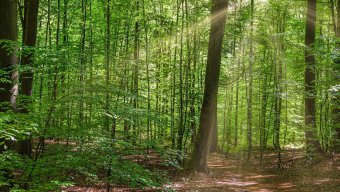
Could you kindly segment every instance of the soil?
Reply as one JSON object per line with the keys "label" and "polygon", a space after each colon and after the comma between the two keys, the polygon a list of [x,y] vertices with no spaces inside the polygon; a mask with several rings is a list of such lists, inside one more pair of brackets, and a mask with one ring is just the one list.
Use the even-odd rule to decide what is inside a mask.
{"label": "soil", "polygon": [[[164,185],[162,189],[133,189],[126,187],[117,187],[112,189],[113,192],[144,191],[176,191],[199,192],[229,191],[234,192],[265,192],[288,191],[325,192],[340,192],[340,155],[335,154],[325,155],[321,158],[315,159],[312,161],[306,161],[303,150],[287,150],[282,155],[282,164],[278,169],[277,156],[274,152],[267,152],[263,157],[262,163],[259,162],[260,157],[259,153],[254,153],[250,161],[245,160],[246,153],[238,154],[229,154],[225,155],[214,153],[210,155],[208,164],[209,170],[209,174],[199,173],[188,174],[182,173],[173,173],[170,184]],[[85,192],[102,192],[107,191],[105,187],[96,186],[98,187],[72,187],[65,189],[65,191],[72,192],[80,191]]]}
{"label": "soil", "polygon": [[187,177],[183,177],[172,184],[169,187],[176,191],[210,192],[211,191],[232,191],[239,192],[254,191],[258,192],[291,191],[319,191],[317,192],[329,191],[340,192],[340,171],[339,156],[322,159],[317,163],[312,164],[308,164],[305,159],[302,151],[287,151],[283,156],[281,168],[277,168],[277,156],[273,153],[266,154],[260,166],[258,156],[249,162],[246,161],[244,155],[228,155],[224,156],[219,154],[211,154],[208,163],[210,170],[210,174],[192,174]]}

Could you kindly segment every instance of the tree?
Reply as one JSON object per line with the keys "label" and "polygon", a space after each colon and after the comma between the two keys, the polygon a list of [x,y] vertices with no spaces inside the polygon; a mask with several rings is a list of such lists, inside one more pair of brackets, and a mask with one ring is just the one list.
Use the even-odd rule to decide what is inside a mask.
{"label": "tree", "polygon": [[252,147],[252,132],[253,110],[252,112],[253,105],[252,107],[253,99],[252,101],[253,93],[253,73],[254,57],[254,53],[253,36],[254,16],[254,0],[251,0],[251,18],[250,25],[251,29],[250,40],[250,45],[249,72],[249,80],[248,89],[247,108],[247,135],[248,149],[248,153],[247,160],[249,161],[251,155]]}
{"label": "tree", "polygon": [[[332,123],[334,128],[336,132],[334,148],[336,151],[340,152],[340,92],[339,90],[340,88],[335,86],[335,90],[333,94],[334,95],[333,102],[334,107],[333,108],[333,114]],[[340,0],[337,0],[337,14],[336,33],[337,42],[336,47],[338,56],[337,57],[334,64],[334,73],[333,71],[334,84],[339,86],[340,82],[339,71],[340,73],[340,60],[339,56],[340,48],[340,39],[339,41],[340,35]]]}
{"label": "tree", "polygon": [[215,122],[216,118],[216,110],[218,87],[221,59],[222,42],[223,42],[225,22],[226,22],[226,17],[228,6],[228,0],[213,0],[211,13],[212,17],[209,39],[208,57],[207,62],[205,78],[205,84],[203,102],[200,117],[200,123],[199,128],[191,157],[187,165],[188,170],[208,173],[207,163],[207,160],[211,142],[213,129]]}
{"label": "tree", "polygon": [[[218,141],[218,130],[217,119],[218,121],[217,114],[217,108],[216,106],[215,108],[215,113],[214,111],[215,115],[214,124],[212,134],[212,138],[211,142],[210,151],[208,152],[212,153],[215,152],[219,152]],[[216,98],[216,103],[215,105],[217,106],[217,100]]]}
{"label": "tree", "polygon": [[315,73],[316,67],[316,62],[315,57],[313,51],[315,35],[316,23],[316,0],[308,0],[308,6],[306,22],[305,41],[306,48],[305,53],[305,65],[306,63],[305,72],[305,134],[307,151],[316,151],[321,152],[322,150],[319,142],[317,137],[316,126],[316,106],[315,108],[316,92],[315,85],[316,77]]}
{"label": "tree", "polygon": [[[39,3],[39,0],[26,0],[25,3],[24,23],[24,27],[23,32],[24,30],[23,40],[24,48],[30,48],[34,47],[36,43],[37,31],[37,19]],[[21,85],[20,94],[29,97],[25,99],[20,110],[23,113],[28,113],[28,107],[31,103],[32,90],[33,84],[33,72],[32,68],[33,62],[33,51],[28,50],[26,54],[22,55],[21,62],[22,67],[27,67],[27,70],[26,70],[20,74],[20,81]],[[30,156],[32,152],[32,143],[31,139],[26,139],[19,142],[19,153],[21,154]]]}
{"label": "tree", "polygon": [[[15,72],[15,67],[17,63],[17,56],[16,54],[17,50],[16,46],[17,40],[17,9],[16,11],[17,5],[17,1],[10,0],[6,0],[1,2],[0,7],[0,38],[1,42],[0,51],[0,69],[2,73],[0,84],[0,102],[5,102],[10,103],[14,108],[15,106],[17,89],[15,85],[15,81],[17,78],[17,72]],[[6,111],[11,108],[1,106],[0,111]]]}
{"label": "tree", "polygon": [[[17,0],[3,0],[0,5],[0,112],[5,112],[9,110],[15,110],[16,106],[17,86],[17,82],[16,84],[18,74],[16,69],[17,61],[17,5]],[[0,143],[0,152],[4,150]],[[1,144],[4,138],[0,138],[0,142]]]}

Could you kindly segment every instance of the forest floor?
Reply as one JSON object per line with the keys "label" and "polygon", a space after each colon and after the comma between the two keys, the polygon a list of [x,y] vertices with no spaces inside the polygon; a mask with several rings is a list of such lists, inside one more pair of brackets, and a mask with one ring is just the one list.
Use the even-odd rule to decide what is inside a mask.
{"label": "forest floor", "polygon": [[[328,192],[340,192],[340,155],[328,155],[310,165],[307,161],[302,150],[287,150],[282,155],[282,168],[277,168],[277,155],[271,151],[264,154],[262,164],[259,164],[259,153],[255,153],[249,162],[246,161],[246,154],[232,154],[224,155],[215,153],[210,155],[208,164],[210,173],[208,174],[195,173],[191,174],[179,173],[171,173],[171,183],[163,186],[163,189],[133,189],[125,187],[115,187],[110,191],[117,192],[126,192],[130,191],[134,192],[151,191],[177,191],[200,192],[222,191],[241,192],[266,192],[285,191]],[[79,191],[86,192],[96,192],[107,191],[102,187],[70,187],[64,191],[73,192]]]}

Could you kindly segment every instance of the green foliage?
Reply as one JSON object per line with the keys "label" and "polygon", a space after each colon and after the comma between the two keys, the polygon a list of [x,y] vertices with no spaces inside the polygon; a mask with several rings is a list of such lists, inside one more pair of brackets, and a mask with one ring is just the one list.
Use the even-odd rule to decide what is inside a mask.
{"label": "green foliage", "polygon": [[[137,1],[111,0],[109,6],[105,0],[82,1],[76,0],[58,1],[40,0],[37,47],[22,46],[20,42],[0,40],[0,45],[10,53],[18,49],[17,56],[34,54],[34,64],[14,66],[19,73],[34,72],[32,96],[26,97],[19,94],[17,98],[17,111],[13,112],[9,102],[0,103],[0,148],[7,140],[13,143],[32,135],[34,151],[33,158],[29,159],[8,151],[0,155],[1,185],[11,187],[14,192],[27,188],[32,191],[53,191],[65,186],[98,184],[102,181],[139,188],[163,185],[167,174],[136,161],[133,157],[148,159],[147,151],[157,152],[160,165],[170,170],[180,170],[187,159],[197,132],[203,96],[205,68],[209,35],[211,1],[141,0],[137,9]],[[230,1],[225,37],[223,47],[218,112],[219,142],[225,152],[238,152],[247,148],[247,121],[249,70],[250,55],[254,55],[253,78],[253,116],[252,120],[253,130],[252,140],[255,148],[261,144],[260,135],[264,137],[264,149],[273,147],[276,98],[282,98],[280,141],[282,147],[303,147],[305,142],[304,129],[304,57],[305,16],[306,10],[304,1],[269,0],[255,3],[254,28],[250,28],[251,10],[250,1]],[[318,3],[318,22],[316,40],[313,50],[317,60],[317,122],[319,139],[327,150],[335,140],[335,132],[330,116],[336,104],[333,100],[339,92],[339,87],[333,78],[336,74],[339,52],[334,35],[331,15],[327,3]],[[0,83],[14,84],[8,75],[14,68],[0,68]],[[283,69],[282,92],[276,92],[279,62]],[[45,141],[44,151],[35,159],[37,144],[42,137]],[[184,130],[182,151],[177,150],[180,130]],[[29,113],[19,113],[21,109],[28,109]],[[22,28],[19,26],[19,38],[21,38]],[[105,11],[110,5],[110,15]],[[250,43],[255,51],[250,53]],[[234,141],[236,135],[238,140],[236,147]]]}
{"label": "green foliage", "polygon": [[174,168],[177,170],[182,170],[182,166],[181,162],[185,161],[188,158],[186,154],[181,151],[172,149],[158,149],[157,151],[161,156],[163,160],[162,165],[166,167],[173,168]]}
{"label": "green foliage", "polygon": [[113,173],[109,178],[110,181],[114,183],[125,184],[126,184],[131,187],[138,188],[148,187],[155,186],[161,186],[164,182],[164,175],[160,174],[162,172],[158,171],[154,171],[152,172],[133,162],[124,160],[119,160],[114,158],[112,164],[111,168]]}
{"label": "green foliage", "polygon": [[[25,161],[16,152],[10,151],[4,151],[0,156],[0,190],[2,186],[3,187],[7,187],[18,181],[18,176],[19,175],[22,174],[21,170],[23,169],[25,165]],[[19,174],[16,176],[15,175],[15,174]]]}
{"label": "green foliage", "polygon": [[[0,176],[1,186],[8,186],[14,191],[23,189],[28,186],[29,191],[50,191],[58,190],[62,187],[72,186],[76,183],[82,185],[94,185],[99,182],[105,180],[117,184],[129,185],[130,187],[139,188],[157,186],[161,186],[166,180],[166,176],[164,172],[153,170],[152,171],[134,162],[115,155],[111,156],[107,155],[111,149],[110,147],[104,148],[102,144],[95,147],[91,145],[80,147],[66,146],[57,144],[48,146],[46,153],[35,162],[31,159],[22,157],[11,151],[7,151],[0,156]],[[107,170],[109,166],[111,170],[111,174],[107,176]],[[71,151],[66,150],[71,148]]]}
{"label": "green foliage", "polygon": [[34,133],[37,133],[38,127],[38,125],[32,117],[32,115],[28,114],[16,113],[12,111],[7,111],[9,112],[0,112],[0,140],[1,138],[3,142],[5,140],[16,141],[22,139]]}

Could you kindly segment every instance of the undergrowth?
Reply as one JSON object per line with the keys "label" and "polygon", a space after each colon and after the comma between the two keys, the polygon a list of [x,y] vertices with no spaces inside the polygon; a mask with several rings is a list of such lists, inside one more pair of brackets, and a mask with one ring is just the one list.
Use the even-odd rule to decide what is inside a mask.
{"label": "undergrowth", "polygon": [[[110,146],[102,147],[101,143],[94,143],[85,145],[75,146],[54,143],[47,145],[43,154],[37,158],[37,160],[21,156],[13,151],[5,151],[0,157],[0,191],[60,191],[63,187],[76,186],[103,185],[108,183],[114,186],[127,186],[133,188],[159,187],[167,182],[167,172],[156,168],[151,169],[147,166],[129,159],[123,158],[129,155],[135,155],[136,151],[130,151],[128,155],[124,150],[117,147],[114,152]],[[139,150],[137,154],[142,154]],[[169,160],[165,160],[167,163]]]}

